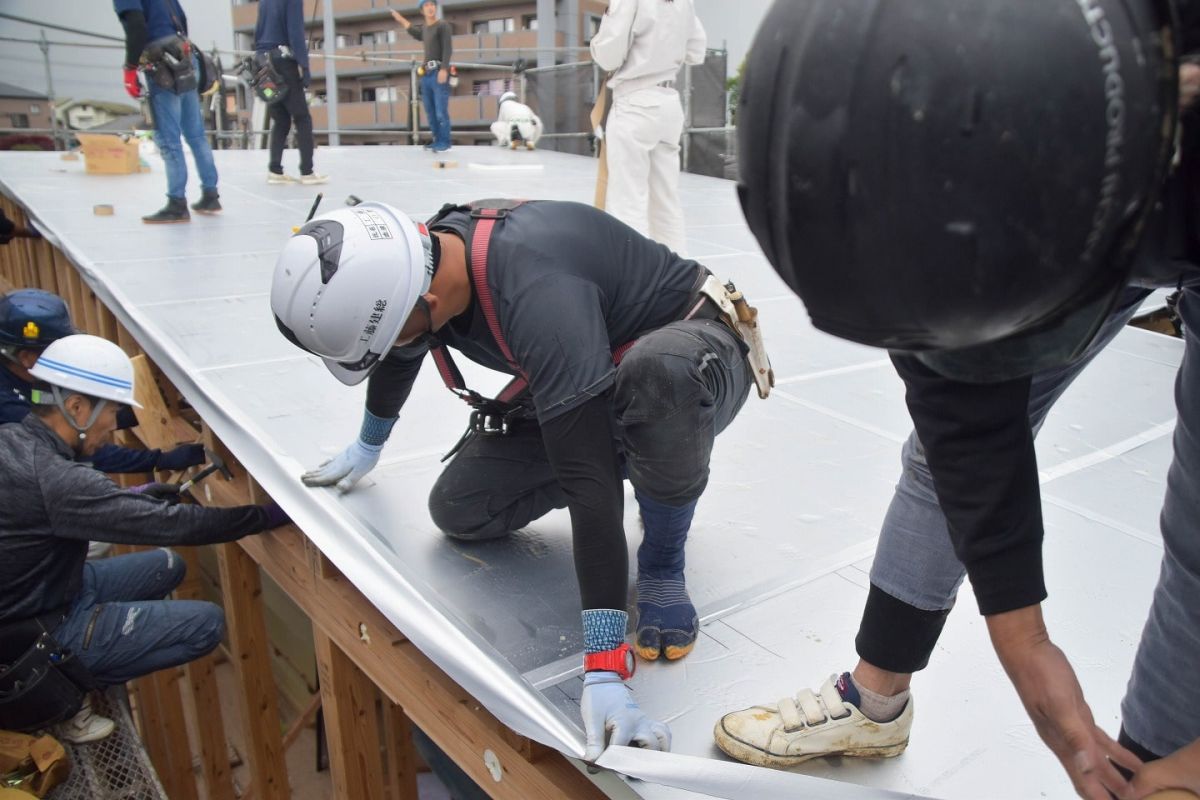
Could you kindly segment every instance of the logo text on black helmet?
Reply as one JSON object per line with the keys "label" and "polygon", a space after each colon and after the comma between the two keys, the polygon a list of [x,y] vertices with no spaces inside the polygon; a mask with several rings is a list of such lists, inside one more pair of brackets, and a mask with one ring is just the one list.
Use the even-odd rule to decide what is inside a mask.
{"label": "logo text on black helmet", "polygon": [[1101,183],[1100,192],[1082,257],[1086,261],[1092,260],[1101,237],[1114,211],[1120,186],[1120,172],[1126,115],[1125,88],[1124,80],[1120,72],[1121,62],[1112,28],[1103,8],[1097,6],[1098,0],[1076,0],[1090,29],[1091,38],[1097,47],[1104,78],[1106,138],[1105,155],[1105,173]]}

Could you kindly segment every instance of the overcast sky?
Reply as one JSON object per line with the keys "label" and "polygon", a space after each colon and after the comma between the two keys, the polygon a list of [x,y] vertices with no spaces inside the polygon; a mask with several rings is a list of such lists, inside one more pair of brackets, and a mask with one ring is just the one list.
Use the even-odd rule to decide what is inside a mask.
{"label": "overcast sky", "polygon": [[[52,44],[50,50],[51,68],[56,96],[115,101],[127,101],[122,85],[123,50],[72,47]],[[755,31],[771,0],[695,0],[697,11],[709,35],[710,47],[719,48],[724,43],[730,51],[729,70],[732,75],[744,56]],[[109,0],[0,0],[0,12],[31,19],[123,38],[123,31]],[[181,0],[193,40],[206,50],[215,45],[227,49],[232,47],[231,14],[229,0]],[[47,87],[42,53],[35,44],[0,41],[0,81],[44,93]],[[0,36],[37,40],[39,33],[37,26],[0,18]],[[47,38],[52,42],[87,42],[95,44],[117,44],[46,28]]]}

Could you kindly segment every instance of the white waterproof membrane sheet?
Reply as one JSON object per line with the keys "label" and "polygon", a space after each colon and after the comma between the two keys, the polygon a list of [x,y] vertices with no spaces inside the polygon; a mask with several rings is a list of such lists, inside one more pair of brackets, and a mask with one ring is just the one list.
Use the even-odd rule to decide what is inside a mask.
{"label": "white waterproof membrane sheet", "polygon": [[[433,155],[412,147],[320,148],[316,164],[333,179],[324,187],[266,185],[266,151],[217,152],[223,214],[182,225],[147,226],[139,220],[164,202],[165,177],[157,158],[149,175],[91,176],[58,154],[0,153],[0,190],[26,208],[40,230],[66,253],[140,343],[259,481],[362,592],[441,667],[512,728],[575,757],[582,755],[579,605],[566,512],[556,512],[503,540],[465,546],[443,537],[428,517],[425,500],[444,455],[464,430],[468,410],[443,387],[433,368],[424,369],[376,470],[348,495],[302,487],[299,472],[339,452],[358,434],[364,388],[347,388],[277,333],[267,299],[275,256],[321,190],[324,210],[342,206],[348,195],[392,204],[421,219],[449,201],[510,197],[591,201],[597,162],[557,153],[457,147],[448,156],[457,166],[435,169]],[[672,725],[673,754],[614,748],[600,762],[628,777],[593,776],[613,797],[832,798],[1066,798],[1071,784],[1036,734],[992,653],[968,585],[929,665],[914,681],[915,722],[908,751],[891,760],[818,759],[789,774],[733,764],[712,744],[712,726],[726,711],[771,702],[850,668],[876,538],[898,474],[900,447],[910,428],[900,383],[884,353],[822,335],[768,265],[750,236],[729,181],[683,175],[689,255],[736,282],[759,309],[779,385],[768,402],[753,397],[715,446],[711,480],[689,537],[687,582],[704,624],[696,651],[679,663],[642,664],[632,683],[643,709]],[[1047,614],[1052,633],[1074,663],[1099,724],[1115,735],[1122,696],[1162,555],[1157,521],[1171,449],[1174,377],[1183,345],[1160,335],[1129,328],[1102,354],[1060,401],[1038,438],[1046,521]],[[497,389],[505,380],[458,358],[470,384],[483,391]],[[640,532],[631,489],[624,514],[632,567]],[[114,216],[92,215],[100,203],[114,205]],[[192,169],[189,200],[199,194]]]}

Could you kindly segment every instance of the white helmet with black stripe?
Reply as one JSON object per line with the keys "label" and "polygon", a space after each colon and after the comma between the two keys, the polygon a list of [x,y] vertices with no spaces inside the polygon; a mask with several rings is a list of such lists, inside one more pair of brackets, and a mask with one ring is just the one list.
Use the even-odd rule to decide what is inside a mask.
{"label": "white helmet with black stripe", "polygon": [[291,343],[322,358],[327,368],[344,384],[353,385],[363,381],[392,347],[420,297],[429,289],[433,272],[433,243],[427,231],[394,207],[375,202],[363,202],[353,207],[333,211],[307,222],[286,244],[277,261],[272,283],[270,303],[278,328]]}

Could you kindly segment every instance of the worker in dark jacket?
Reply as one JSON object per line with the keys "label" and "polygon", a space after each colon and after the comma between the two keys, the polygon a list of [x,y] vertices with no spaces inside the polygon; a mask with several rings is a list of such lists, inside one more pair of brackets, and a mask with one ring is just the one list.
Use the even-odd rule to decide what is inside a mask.
{"label": "worker in dark jacket", "polygon": [[[51,293],[34,289],[21,289],[0,297],[0,392],[0,424],[21,421],[30,411],[34,379],[29,372],[46,346],[65,336],[75,333],[64,300]],[[156,449],[136,449],[107,444],[97,449],[91,459],[95,468],[107,473],[143,473],[158,470],[180,470],[203,463],[205,456],[203,448],[200,444],[186,444],[166,452]],[[129,411],[118,420],[119,429],[137,425],[136,417]]]}
{"label": "worker in dark jacket", "polygon": [[314,172],[313,163],[314,143],[311,118],[305,92],[311,81],[308,47],[304,24],[303,0],[260,0],[255,31],[255,52],[267,56],[282,79],[287,90],[282,100],[267,106],[272,120],[268,184],[284,184],[296,182],[283,171],[282,156],[291,127],[295,125],[300,161],[300,184],[311,185],[325,183],[328,177]]}
{"label": "worker in dark jacket", "polygon": [[451,149],[451,125],[448,106],[450,91],[449,85],[452,50],[452,33],[448,22],[438,19],[438,6],[436,0],[422,0],[420,7],[424,23],[416,26],[393,9],[391,13],[394,19],[406,29],[412,37],[424,43],[424,63],[420,70],[421,78],[420,87],[422,100],[433,138],[425,147],[435,152],[444,152]]}
{"label": "worker in dark jacket", "polygon": [[[1173,37],[1171,8],[1150,2],[1028,0],[1003,7],[1023,22],[1018,36],[1005,15],[966,23],[957,0],[891,7],[865,21],[838,2],[778,3],[772,9],[751,52],[739,121],[743,204],[748,221],[776,269],[804,300],[815,325],[834,334],[891,350],[915,428],[902,451],[903,470],[877,544],[857,645],[859,665],[821,687],[724,716],[714,734],[723,751],[750,763],[786,767],[822,755],[891,756],[905,750],[912,722],[911,676],[927,665],[963,577],[969,577],[996,652],[1039,734],[1084,798],[1142,798],[1159,788],[1200,788],[1200,463],[1200,235],[1196,91],[1200,71],[1174,54],[1200,52],[1196,2],[1180,2],[1184,35]],[[1153,286],[1178,287],[1186,350],[1176,383],[1177,422],[1162,514],[1163,564],[1124,700],[1119,744],[1097,725],[1071,665],[1043,621],[1042,516],[1034,436],[1059,395],[1126,323]],[[894,68],[906,52],[923,53],[925,94]],[[807,68],[816,54],[834,73],[855,75],[831,94]],[[787,108],[792,125],[780,125],[772,109]]]}
{"label": "worker in dark jacket", "polygon": [[[97,337],[77,333],[52,342],[32,369],[34,411],[19,423],[0,426],[0,663],[12,664],[42,632],[49,633],[62,649],[73,654],[99,684],[116,684],[197,658],[215,648],[224,632],[221,608],[205,602],[163,600],[183,579],[185,563],[170,550],[162,549],[85,563],[89,539],[136,545],[196,545],[230,541],[287,521],[276,505],[211,508],[170,502],[172,488],[154,484],[125,491],[80,459],[90,457],[110,439],[121,407],[134,403],[132,366],[120,347]],[[91,741],[108,735],[113,723],[93,714],[87,705],[58,732],[70,741]]]}
{"label": "worker in dark jacket", "polygon": [[155,140],[166,167],[167,185],[167,205],[155,213],[143,217],[143,222],[155,224],[188,222],[190,218],[185,192],[188,174],[181,138],[187,141],[199,174],[202,192],[200,199],[191,205],[192,210],[204,214],[216,214],[222,210],[218,190],[218,174],[205,130],[198,89],[199,60],[187,38],[187,19],[178,0],[112,0],[125,32],[124,87],[135,100],[143,96],[139,72],[148,76],[149,102],[153,117]]}
{"label": "worker in dark jacket", "polygon": [[[270,300],[281,331],[295,344],[321,356],[335,376],[349,385],[370,377],[360,437],[339,456],[302,477],[307,484],[348,489],[374,467],[426,355],[431,353],[447,385],[475,407],[471,428],[429,496],[430,516],[449,535],[466,542],[503,537],[559,507],[569,509],[582,609],[586,675],[582,703],[588,761],[601,755],[606,729],[615,730],[614,743],[667,749],[670,733],[639,710],[624,682],[632,670],[630,646],[625,643],[628,563],[623,521],[623,472],[633,485],[645,530],[638,553],[636,649],[644,658],[682,658],[695,644],[699,624],[684,581],[684,549],[695,508],[707,484],[713,440],[737,415],[754,380],[747,362],[748,348],[728,320],[730,293],[698,263],[680,257],[603,212],[578,203],[534,201],[514,205],[502,202],[446,207],[422,228],[388,205],[367,203],[313,220],[288,242],[277,264]],[[487,401],[467,390],[445,347],[515,378],[496,400]]]}

